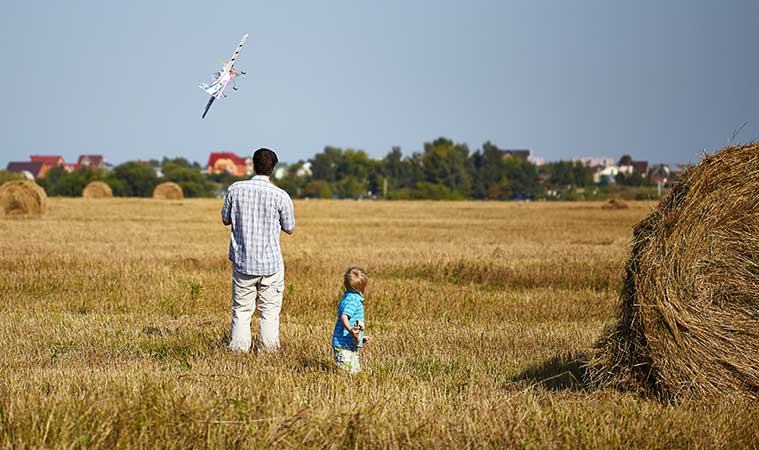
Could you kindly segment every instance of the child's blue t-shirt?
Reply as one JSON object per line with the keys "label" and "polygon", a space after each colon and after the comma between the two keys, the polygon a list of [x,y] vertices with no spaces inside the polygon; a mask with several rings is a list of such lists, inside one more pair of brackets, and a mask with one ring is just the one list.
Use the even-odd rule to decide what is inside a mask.
{"label": "child's blue t-shirt", "polygon": [[363,331],[361,333],[358,345],[353,341],[353,337],[349,330],[344,327],[340,319],[343,314],[347,315],[352,328],[357,320],[364,322],[364,305],[363,307],[364,298],[360,293],[350,290],[345,292],[338,305],[337,319],[332,338],[332,346],[348,349],[355,350],[362,346]]}

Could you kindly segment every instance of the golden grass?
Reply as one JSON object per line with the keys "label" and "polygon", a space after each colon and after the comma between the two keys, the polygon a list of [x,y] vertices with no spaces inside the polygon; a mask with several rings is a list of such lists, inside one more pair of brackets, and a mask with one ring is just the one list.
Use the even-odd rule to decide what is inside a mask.
{"label": "golden grass", "polygon": [[[282,237],[286,266],[286,289],[282,320],[283,351],[275,355],[231,355],[225,347],[230,315],[230,269],[226,257],[229,231],[219,221],[220,200],[185,200],[165,204],[138,199],[110,199],[99,202],[52,198],[49,214],[33,221],[0,221],[0,442],[4,447],[173,448],[284,447],[353,448],[490,447],[750,447],[759,445],[757,406],[739,398],[666,404],[611,390],[585,390],[578,382],[583,354],[612,320],[632,226],[654,208],[650,203],[632,203],[629,209],[607,214],[598,203],[564,204],[296,201],[296,235]],[[351,378],[333,371],[329,342],[344,269],[353,263],[368,269],[367,333],[375,338],[363,355],[364,373]]]}

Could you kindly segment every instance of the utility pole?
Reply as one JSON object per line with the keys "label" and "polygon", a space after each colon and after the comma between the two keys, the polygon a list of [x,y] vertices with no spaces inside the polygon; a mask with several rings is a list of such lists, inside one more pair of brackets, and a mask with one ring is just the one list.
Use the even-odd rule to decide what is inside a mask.
{"label": "utility pole", "polygon": [[384,178],[383,181],[383,199],[387,200],[387,178]]}

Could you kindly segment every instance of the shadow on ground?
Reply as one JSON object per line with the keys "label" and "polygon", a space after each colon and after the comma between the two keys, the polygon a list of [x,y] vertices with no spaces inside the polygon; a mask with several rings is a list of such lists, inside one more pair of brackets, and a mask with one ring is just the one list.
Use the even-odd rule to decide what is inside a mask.
{"label": "shadow on ground", "polygon": [[307,357],[300,357],[296,366],[296,370],[303,371],[311,371],[330,372],[334,370],[334,366],[325,360]]}
{"label": "shadow on ground", "polygon": [[539,364],[531,366],[515,376],[512,381],[516,383],[525,382],[531,385],[541,386],[546,389],[555,391],[566,390],[586,390],[587,387],[584,381],[586,373],[587,355],[584,353],[571,353],[555,356]]}

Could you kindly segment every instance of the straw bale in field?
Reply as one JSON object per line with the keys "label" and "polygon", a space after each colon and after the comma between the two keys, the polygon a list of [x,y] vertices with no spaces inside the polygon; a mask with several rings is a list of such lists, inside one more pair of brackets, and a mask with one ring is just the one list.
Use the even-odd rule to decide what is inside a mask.
{"label": "straw bale in field", "polygon": [[172,200],[179,200],[184,198],[182,188],[178,184],[171,182],[165,182],[158,185],[154,190],[153,194],[153,198],[157,199]]}
{"label": "straw bale in field", "polygon": [[759,144],[725,148],[687,171],[653,213],[635,227],[632,251],[626,266],[626,276],[620,298],[620,310],[617,322],[600,342],[588,368],[589,383],[596,386],[640,390],[665,399],[713,396],[739,392],[756,399],[759,393]]}
{"label": "straw bale in field", "polygon": [[112,191],[109,185],[104,182],[100,181],[92,181],[85,187],[82,193],[82,198],[91,198],[95,199],[106,198],[110,198],[113,196]]}
{"label": "straw bale in field", "polygon": [[33,181],[25,180],[19,180],[15,181],[8,181],[0,186],[0,207],[3,211],[5,215],[40,215],[46,213],[48,207],[47,200],[47,196],[44,190]]}
{"label": "straw bale in field", "polygon": [[613,198],[608,200],[608,202],[602,205],[602,209],[612,210],[627,209],[629,208],[629,205],[621,199]]}

